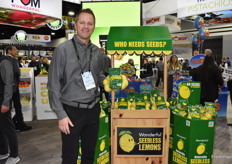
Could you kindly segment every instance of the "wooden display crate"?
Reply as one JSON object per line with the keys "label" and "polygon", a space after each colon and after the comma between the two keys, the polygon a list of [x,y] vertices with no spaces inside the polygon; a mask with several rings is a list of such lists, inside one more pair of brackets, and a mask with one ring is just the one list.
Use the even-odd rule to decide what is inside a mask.
{"label": "wooden display crate", "polygon": [[168,164],[169,138],[170,111],[169,109],[163,110],[132,110],[112,109],[111,112],[111,160],[111,164],[152,164]]}

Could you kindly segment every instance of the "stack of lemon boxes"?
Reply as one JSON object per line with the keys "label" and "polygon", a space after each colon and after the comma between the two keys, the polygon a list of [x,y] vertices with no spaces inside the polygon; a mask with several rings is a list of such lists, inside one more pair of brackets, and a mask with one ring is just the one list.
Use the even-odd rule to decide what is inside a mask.
{"label": "stack of lemon boxes", "polygon": [[[212,157],[214,140],[215,122],[215,117],[209,116],[209,113],[203,113],[206,111],[200,111],[196,112],[196,106],[199,106],[199,109],[205,110],[206,108],[201,106],[199,103],[200,101],[200,82],[181,82],[178,86],[179,95],[179,99],[185,100],[187,104],[187,111],[181,110],[178,111],[178,107],[172,111],[172,115],[173,119],[171,119],[171,126],[173,130],[172,139],[173,139],[170,143],[170,150],[171,148],[170,154],[169,163],[188,164],[199,164],[197,163],[212,164]],[[209,105],[214,106],[213,103]]]}

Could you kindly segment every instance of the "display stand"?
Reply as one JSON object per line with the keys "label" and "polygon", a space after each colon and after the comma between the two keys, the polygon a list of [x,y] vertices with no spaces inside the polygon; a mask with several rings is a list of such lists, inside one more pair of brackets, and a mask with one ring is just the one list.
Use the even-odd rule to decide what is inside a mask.
{"label": "display stand", "polygon": [[[169,141],[170,109],[160,110],[133,110],[111,109],[111,164],[146,164],[157,163],[167,164],[168,162]],[[111,27],[108,37],[107,44],[108,52],[111,56],[111,67],[114,67],[114,54],[121,55],[127,54],[131,55],[136,54],[136,55],[149,54],[164,54],[164,98],[167,99],[167,55],[171,54],[172,50],[171,37],[167,28],[168,27],[160,26],[144,26],[142,27]],[[115,91],[112,89],[112,106],[115,107]]]}
{"label": "display stand", "polygon": [[36,115],[38,120],[55,119],[57,119],[57,117],[55,113],[50,107],[49,103],[48,94],[47,83],[48,79],[47,75],[39,75],[35,77],[36,89]]}
{"label": "display stand", "polygon": [[[33,114],[34,112],[33,107],[34,89],[34,73],[33,68],[20,68],[21,74],[20,79],[20,83],[26,82],[25,83],[28,85],[24,85],[20,86],[19,84],[19,89],[21,102],[23,117],[24,117],[24,121],[32,121],[33,119]],[[15,111],[15,109],[12,109],[12,114],[14,117]]]}

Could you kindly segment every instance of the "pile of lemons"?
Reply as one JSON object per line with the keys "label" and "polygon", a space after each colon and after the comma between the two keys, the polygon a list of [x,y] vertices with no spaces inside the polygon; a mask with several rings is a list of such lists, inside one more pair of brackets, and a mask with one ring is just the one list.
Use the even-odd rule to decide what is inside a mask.
{"label": "pile of lemons", "polygon": [[[183,117],[187,117],[188,119],[197,120],[210,120],[215,119],[217,114],[216,109],[216,105],[214,103],[210,102],[206,102],[205,105],[206,106],[199,105],[201,104],[195,105],[188,105],[188,103],[184,102],[180,102],[176,101],[178,102],[174,105],[171,105],[170,108],[172,111],[172,113],[183,116]],[[172,102],[169,103],[172,104]]]}
{"label": "pile of lemons", "polygon": [[[121,90],[125,89],[128,85],[129,83],[126,76],[124,75],[114,75],[112,76],[107,76],[103,82],[104,88],[106,92],[109,92],[114,89],[116,90],[117,89]],[[112,83],[115,83],[116,80],[116,84],[113,85]],[[114,87],[115,86],[117,87]]]}

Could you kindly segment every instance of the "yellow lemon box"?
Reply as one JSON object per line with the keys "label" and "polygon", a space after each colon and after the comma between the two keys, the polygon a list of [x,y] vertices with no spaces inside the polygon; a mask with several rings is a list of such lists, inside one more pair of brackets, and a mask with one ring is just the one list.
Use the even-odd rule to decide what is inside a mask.
{"label": "yellow lemon box", "polygon": [[175,164],[212,164],[212,158],[214,141],[215,125],[215,120],[192,120],[182,116],[178,115],[174,115],[174,123],[173,142],[172,163]]}

